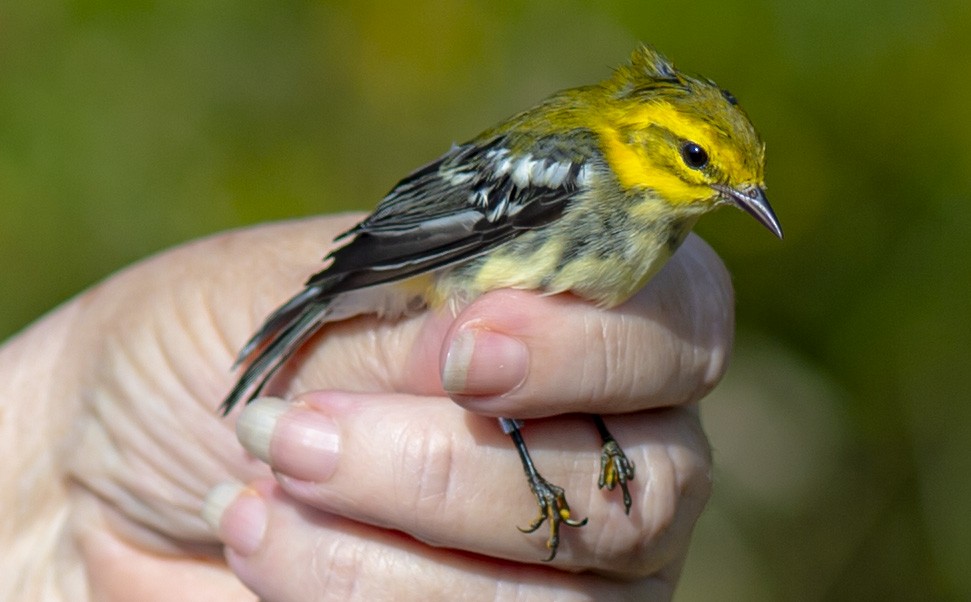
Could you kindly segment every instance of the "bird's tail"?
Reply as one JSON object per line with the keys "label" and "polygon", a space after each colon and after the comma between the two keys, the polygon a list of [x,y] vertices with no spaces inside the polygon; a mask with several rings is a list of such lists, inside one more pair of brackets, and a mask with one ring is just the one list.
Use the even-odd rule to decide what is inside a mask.
{"label": "bird's tail", "polygon": [[239,352],[233,367],[246,366],[235,385],[220,406],[222,415],[227,415],[240,400],[247,402],[256,397],[268,381],[290,356],[294,353],[327,321],[326,316],[331,304],[330,296],[323,294],[324,286],[309,286],[272,313],[260,328]]}

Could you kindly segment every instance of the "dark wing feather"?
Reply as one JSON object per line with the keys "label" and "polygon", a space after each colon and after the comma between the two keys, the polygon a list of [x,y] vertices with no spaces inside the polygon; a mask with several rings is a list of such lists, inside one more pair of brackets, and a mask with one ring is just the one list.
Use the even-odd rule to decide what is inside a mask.
{"label": "dark wing feather", "polygon": [[[335,296],[352,290],[397,281],[474,258],[528,230],[556,221],[581,188],[583,164],[552,156],[548,159],[525,157],[536,170],[533,180],[523,174],[513,175],[523,157],[516,157],[504,148],[505,137],[498,137],[487,143],[456,146],[437,160],[413,172],[397,184],[370,216],[336,240],[352,237],[349,242],[328,255],[329,265],[307,281],[306,288],[272,313],[239,353],[237,364],[248,364],[236,384],[220,408],[227,414],[240,399],[252,399],[284,362],[326,322],[330,303]],[[555,168],[556,177],[551,177],[546,168]]]}
{"label": "dark wing feather", "polygon": [[583,164],[569,164],[569,171],[557,186],[517,185],[509,172],[499,173],[499,164],[508,153],[502,150],[500,138],[489,144],[457,146],[437,161],[420,169],[400,182],[384,199],[374,213],[338,239],[353,235],[352,241],[327,256],[332,260],[328,267],[308,280],[308,287],[329,280],[328,294],[337,294],[358,288],[395,281],[474,258],[513,238],[523,231],[540,227],[557,219],[578,191],[578,176]]}

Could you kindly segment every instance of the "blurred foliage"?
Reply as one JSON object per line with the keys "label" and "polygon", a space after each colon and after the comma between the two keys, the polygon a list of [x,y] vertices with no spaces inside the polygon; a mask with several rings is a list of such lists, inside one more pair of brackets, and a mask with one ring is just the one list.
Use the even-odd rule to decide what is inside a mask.
{"label": "blurred foliage", "polygon": [[560,88],[599,80],[641,40],[655,44],[683,68],[708,75],[737,94],[768,142],[770,196],[788,234],[781,244],[736,211],[705,219],[699,230],[718,249],[736,276],[739,332],[734,367],[704,408],[716,455],[716,497],[699,525],[678,598],[682,600],[971,599],[971,410],[962,373],[971,367],[971,27],[971,5],[963,0],[918,2],[736,0],[557,2],[225,2],[35,0],[0,5],[0,275],[0,336],[8,336],[61,301],[138,258],[193,237],[254,222],[342,209],[369,209],[400,176],[499,119]]}

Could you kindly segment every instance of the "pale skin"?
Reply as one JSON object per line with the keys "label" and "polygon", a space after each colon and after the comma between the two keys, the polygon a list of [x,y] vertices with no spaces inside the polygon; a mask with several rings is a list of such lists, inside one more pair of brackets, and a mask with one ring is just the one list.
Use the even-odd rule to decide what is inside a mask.
{"label": "pale skin", "polygon": [[[243,448],[233,429],[240,410],[223,419],[214,410],[234,379],[228,368],[236,350],[272,308],[291,295],[318,266],[326,242],[360,216],[339,216],[278,224],[225,234],[183,246],[132,266],[65,304],[0,347],[0,458],[0,547],[4,552],[0,599],[198,600],[553,599],[670,599],[688,548],[691,531],[710,493],[710,453],[695,403],[717,383],[725,368],[733,334],[731,284],[720,259],[693,235],[647,288],[621,307],[603,311],[569,295],[546,297],[522,291],[495,291],[455,313],[426,311],[394,323],[363,317],[327,328],[266,392],[296,402],[257,401],[245,421],[266,429],[262,436],[242,432]],[[590,517],[587,527],[566,530],[555,562],[545,565],[545,527],[529,536],[515,529],[534,519],[535,507],[514,448],[490,416],[530,417],[524,433],[543,476],[565,487],[575,517]],[[636,467],[631,515],[625,516],[619,493],[596,490],[600,443],[590,422],[572,412],[602,413]],[[209,505],[201,519],[207,493],[221,481],[249,484],[241,493]]]}

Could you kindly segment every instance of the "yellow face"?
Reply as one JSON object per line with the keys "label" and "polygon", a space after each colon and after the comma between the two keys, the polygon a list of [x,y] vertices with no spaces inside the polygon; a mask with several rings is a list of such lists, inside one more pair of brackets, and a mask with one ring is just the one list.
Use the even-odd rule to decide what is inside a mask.
{"label": "yellow face", "polygon": [[630,190],[649,190],[673,205],[699,204],[717,204],[723,197],[713,186],[720,186],[738,190],[763,188],[764,146],[753,126],[731,96],[707,81],[686,80],[676,89],[654,88],[642,93],[634,91],[620,99],[615,99],[606,110],[599,131],[606,157],[624,188]]}

